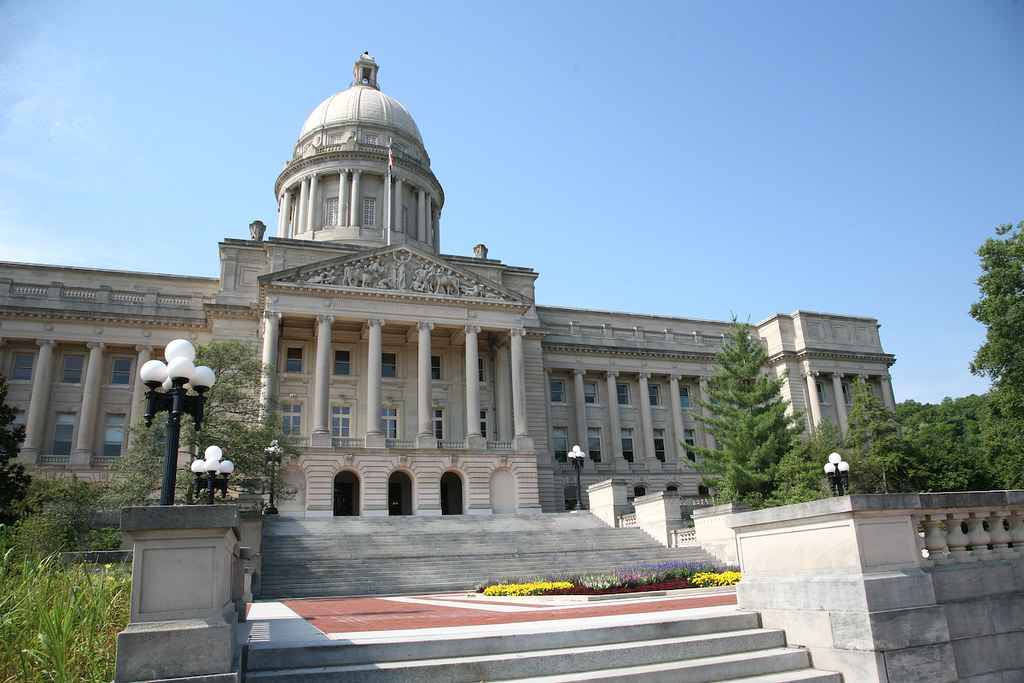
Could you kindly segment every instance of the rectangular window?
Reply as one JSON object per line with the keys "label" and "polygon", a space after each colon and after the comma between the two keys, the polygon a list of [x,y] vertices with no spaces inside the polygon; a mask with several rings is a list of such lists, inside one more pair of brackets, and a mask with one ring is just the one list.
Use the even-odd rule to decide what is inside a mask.
{"label": "rectangular window", "polygon": [[334,355],[334,362],[333,375],[350,375],[350,352],[347,350],[335,350]]}
{"label": "rectangular window", "polygon": [[397,355],[394,353],[381,353],[381,377],[397,377]]}
{"label": "rectangular window", "polygon": [[106,419],[104,445],[102,455],[105,457],[116,457],[121,456],[124,438],[125,415],[107,415]]}
{"label": "rectangular window", "polygon": [[339,202],[336,198],[327,200],[326,215],[326,225],[333,226],[338,224],[338,210]]}
{"label": "rectangular window", "polygon": [[132,360],[128,358],[114,358],[112,362],[112,368],[110,384],[115,385],[131,385],[131,380]]}
{"label": "rectangular window", "polygon": [[588,428],[587,432],[588,436],[588,449],[590,458],[595,462],[601,462],[601,445],[600,428]]}
{"label": "rectangular window", "polygon": [[84,356],[65,356],[62,377],[62,382],[74,384],[81,383],[84,364]]}
{"label": "rectangular window", "polygon": [[593,382],[584,382],[584,404],[597,404],[598,400],[597,401],[598,394],[597,383]]}
{"label": "rectangular window", "polygon": [[53,455],[70,455],[72,447],[74,433],[76,421],[76,413],[57,413],[53,436],[52,451]]}
{"label": "rectangular window", "polygon": [[650,406],[661,406],[660,397],[660,386],[656,385],[648,385]]}
{"label": "rectangular window", "polygon": [[345,438],[350,436],[351,407],[346,405],[333,405],[331,408],[331,429],[332,437],[337,438]]}
{"label": "rectangular window", "polygon": [[665,429],[653,429],[654,440],[653,438],[654,444],[655,457],[661,462],[665,462]]}
{"label": "rectangular window", "polygon": [[[683,436],[683,441],[687,446],[691,446],[695,445],[695,430],[691,429],[684,429]],[[686,456],[688,460],[695,461],[696,457],[691,449],[687,448],[686,451]]]}
{"label": "rectangular window", "polygon": [[823,386],[821,382],[816,382],[816,387],[818,398],[820,404],[826,404],[826,400]]}
{"label": "rectangular window", "polygon": [[487,411],[482,409],[479,416],[480,420],[480,430],[482,435],[487,438],[488,434]]}
{"label": "rectangular window", "polygon": [[567,427],[553,427],[553,449],[556,461],[563,462],[567,462],[568,442],[568,432]]}
{"label": "rectangular window", "polygon": [[400,230],[403,232],[407,232],[408,220],[408,208],[402,205],[400,215]]}
{"label": "rectangular window", "polygon": [[629,390],[628,385],[624,384],[617,384],[616,387],[617,396],[617,400],[619,405],[629,405]]}
{"label": "rectangular window", "polygon": [[430,375],[432,380],[441,380],[441,356],[431,356],[430,359],[431,364]]}
{"label": "rectangular window", "polygon": [[633,429],[623,428],[621,430],[621,438],[623,457],[627,462],[634,462],[633,433]]}
{"label": "rectangular window", "polygon": [[443,439],[444,430],[443,409],[432,409],[432,416],[433,432],[436,439]]}
{"label": "rectangular window", "polygon": [[482,357],[478,357],[478,382],[485,382],[484,367],[484,360]]}
{"label": "rectangular window", "polygon": [[564,382],[557,380],[553,380],[549,382],[551,398],[551,403],[565,403],[564,386]]}
{"label": "rectangular window", "polygon": [[295,436],[301,435],[301,404],[284,404],[282,407],[282,424],[283,432],[288,435]]}
{"label": "rectangular window", "polygon": [[302,373],[303,357],[303,349],[300,347],[288,347],[286,351],[285,372],[292,373]]}
{"label": "rectangular window", "polygon": [[385,407],[381,409],[381,428],[382,432],[386,438],[397,439],[397,426],[398,422],[397,415],[398,410],[397,407]]}
{"label": "rectangular window", "polygon": [[375,134],[366,134],[364,138],[365,143],[370,144],[376,145],[378,142],[378,136]]}
{"label": "rectangular window", "polygon": [[375,198],[364,198],[363,203],[363,226],[375,226]]}
{"label": "rectangular window", "polygon": [[851,403],[851,396],[848,384],[842,382],[841,386],[844,403],[849,406]]}
{"label": "rectangular window", "polygon": [[689,390],[687,387],[679,387],[679,394],[680,404],[682,408],[690,408],[691,406]]}
{"label": "rectangular window", "polygon": [[10,379],[15,380],[30,380],[32,377],[32,373],[35,355],[31,353],[14,353],[13,355]]}

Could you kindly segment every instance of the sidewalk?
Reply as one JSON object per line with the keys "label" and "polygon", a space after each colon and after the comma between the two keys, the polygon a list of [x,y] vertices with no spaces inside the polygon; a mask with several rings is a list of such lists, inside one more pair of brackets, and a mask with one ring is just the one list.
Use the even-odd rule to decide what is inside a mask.
{"label": "sidewalk", "polygon": [[564,631],[610,624],[622,625],[697,618],[737,611],[735,589],[730,587],[679,591],[656,595],[628,594],[598,601],[580,602],[576,596],[525,598],[487,598],[463,592],[439,594],[307,599],[257,602],[250,606],[247,621],[239,625],[240,642],[259,648],[339,641],[358,643],[434,640],[504,634]]}

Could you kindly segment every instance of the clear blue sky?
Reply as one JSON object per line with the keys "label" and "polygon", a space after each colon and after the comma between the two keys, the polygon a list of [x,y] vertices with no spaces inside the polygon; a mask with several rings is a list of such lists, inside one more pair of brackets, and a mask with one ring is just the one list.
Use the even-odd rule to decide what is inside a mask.
{"label": "clear blue sky", "polygon": [[466,256],[482,241],[493,258],[539,271],[538,303],[712,319],[759,319],[800,309],[877,317],[884,348],[898,357],[893,372],[896,398],[928,402],[985,391],[989,385],[966,369],[985,331],[968,316],[980,272],[975,251],[997,225],[1024,220],[1024,2],[999,1],[558,2],[154,2],[0,0],[0,259],[217,277],[217,242],[226,237],[247,238],[250,220],[277,225],[273,185],[309,113],[319,102],[349,85],[354,58],[367,50],[378,60],[382,90],[406,105],[418,123],[446,197],[442,220],[442,251]]}

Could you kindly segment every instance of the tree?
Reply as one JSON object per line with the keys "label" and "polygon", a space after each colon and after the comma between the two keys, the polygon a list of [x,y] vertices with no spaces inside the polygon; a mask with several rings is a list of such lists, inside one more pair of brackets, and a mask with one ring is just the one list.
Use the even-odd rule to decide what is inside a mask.
{"label": "tree", "polygon": [[840,429],[827,418],[823,418],[816,427],[813,434],[802,437],[799,445],[783,456],[776,471],[776,489],[771,497],[770,502],[772,506],[792,504],[825,498],[831,494],[823,467],[832,452],[845,452],[845,443]]}
{"label": "tree", "polygon": [[1007,223],[996,228],[997,237],[986,240],[977,251],[983,272],[978,281],[981,298],[971,306],[970,315],[986,326],[986,341],[978,350],[970,366],[972,373],[992,379],[989,408],[989,419],[985,434],[986,450],[992,465],[1002,478],[1003,487],[1012,488],[1024,487],[1024,467],[1020,455],[1024,450],[1024,220],[1015,226]]}
{"label": "tree", "polygon": [[[197,430],[191,418],[183,415],[180,444],[200,456],[209,445],[217,445],[223,449],[225,459],[230,459],[236,467],[230,481],[230,488],[247,503],[258,507],[263,496],[277,477],[276,465],[269,460],[266,450],[275,439],[285,450],[285,456],[298,454],[289,436],[285,434],[276,413],[271,409],[264,410],[259,401],[261,379],[264,368],[253,347],[239,340],[229,340],[196,347],[196,365],[206,365],[215,371],[217,380],[209,392],[201,428]],[[115,508],[147,502],[158,489],[162,471],[163,449],[161,441],[164,428],[161,419],[149,429],[140,424],[129,427],[129,448],[116,467],[120,476],[109,487],[108,505]],[[193,476],[189,470],[179,470],[175,498],[191,502]],[[275,497],[287,498],[292,492],[277,481]]]}
{"label": "tree", "polygon": [[905,440],[900,433],[899,423],[895,412],[887,408],[866,382],[859,380],[852,384],[852,396],[848,419],[847,444],[851,450],[850,464],[851,488],[860,493],[889,493],[919,490],[918,481],[919,470]]}
{"label": "tree", "polygon": [[768,359],[767,351],[758,339],[751,337],[751,325],[737,322],[734,316],[725,346],[716,355],[715,377],[709,382],[708,391],[711,402],[697,401],[711,415],[694,417],[716,440],[721,450],[689,446],[700,458],[699,468],[718,477],[705,477],[701,483],[717,490],[722,499],[747,502],[753,507],[764,507],[775,490],[777,479],[776,471],[782,458],[792,450],[802,429],[800,415],[789,412],[789,404],[780,396],[785,376],[774,377],[764,369]]}
{"label": "tree", "polygon": [[0,375],[0,524],[10,524],[16,521],[20,515],[21,504],[27,493],[31,479],[24,467],[17,459],[21,444],[24,439],[24,426],[14,424],[16,414],[15,410],[6,404],[8,386],[6,377]]}
{"label": "tree", "polygon": [[921,472],[920,491],[954,491],[987,490],[1000,486],[998,474],[988,461],[983,435],[989,418],[989,395],[972,395],[956,399],[946,398],[939,404],[921,404],[911,400],[905,401],[897,406],[897,415],[904,437]]}

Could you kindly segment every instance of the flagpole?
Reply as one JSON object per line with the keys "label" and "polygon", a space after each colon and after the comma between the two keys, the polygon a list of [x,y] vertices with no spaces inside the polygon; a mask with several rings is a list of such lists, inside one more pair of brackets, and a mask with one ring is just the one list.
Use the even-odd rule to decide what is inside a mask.
{"label": "flagpole", "polygon": [[393,170],[392,139],[389,137],[388,148],[388,164],[386,202],[387,200],[386,213],[386,224],[385,228],[387,232],[386,242],[387,246],[391,246],[391,230],[392,208],[392,192]]}

